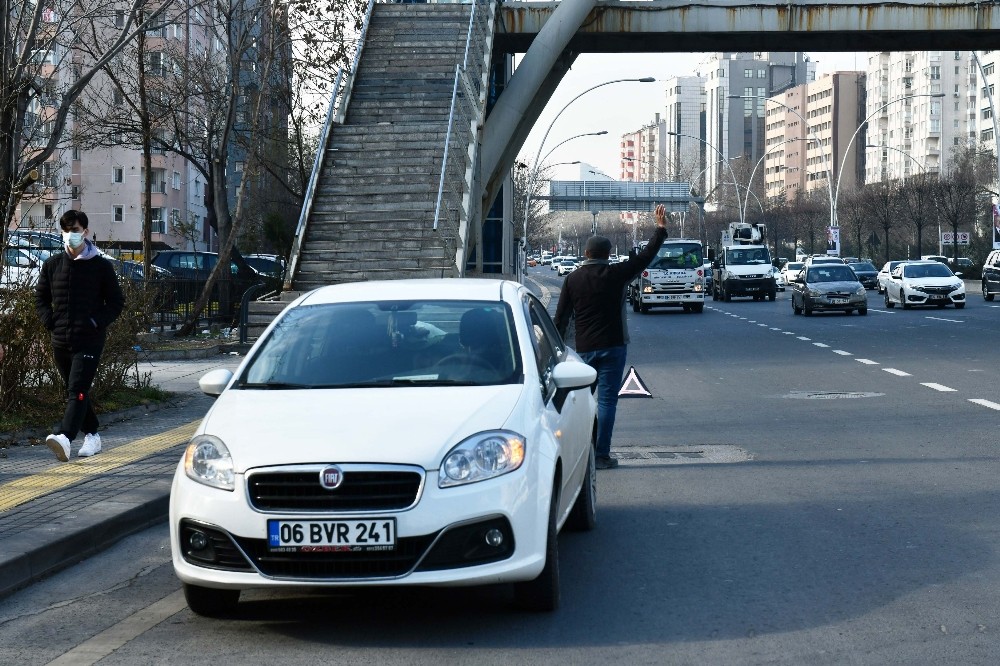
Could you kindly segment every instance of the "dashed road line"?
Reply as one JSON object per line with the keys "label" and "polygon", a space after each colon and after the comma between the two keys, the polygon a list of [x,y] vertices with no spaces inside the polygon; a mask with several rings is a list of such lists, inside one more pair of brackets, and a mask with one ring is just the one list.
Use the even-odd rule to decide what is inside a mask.
{"label": "dashed road line", "polygon": [[988,400],[982,399],[969,399],[969,403],[970,402],[995,410],[1000,411],[1000,404]]}
{"label": "dashed road line", "polygon": [[870,359],[862,358],[860,358],[854,359],[860,363],[867,365],[878,365],[880,364],[876,361]]}
{"label": "dashed road line", "polygon": [[829,345],[819,342],[813,342],[812,344],[820,348],[829,348]]}
{"label": "dashed road line", "polygon": [[893,368],[881,368],[886,372],[897,376],[904,377],[912,376],[911,374],[904,371]]}
{"label": "dashed road line", "polygon": [[941,392],[954,392],[958,390],[943,385],[931,382],[922,382],[921,385],[925,386],[934,390]]}
{"label": "dashed road line", "polygon": [[811,338],[803,336],[798,336],[797,339],[804,341],[810,341],[811,339]]}
{"label": "dashed road line", "polygon": [[853,356],[853,354],[849,352],[842,350],[833,350],[832,349],[833,353],[844,356]]}
{"label": "dashed road line", "polygon": [[955,323],[965,323],[964,320],[957,320],[945,318],[936,317],[932,316],[926,316],[925,318],[933,320],[940,321]]}

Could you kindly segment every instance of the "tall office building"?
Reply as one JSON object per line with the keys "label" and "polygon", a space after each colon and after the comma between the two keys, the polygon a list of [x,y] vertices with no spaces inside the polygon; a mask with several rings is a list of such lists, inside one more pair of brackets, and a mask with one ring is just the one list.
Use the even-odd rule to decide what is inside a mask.
{"label": "tall office building", "polygon": [[[877,52],[869,54],[866,112],[869,125],[865,164],[865,183],[902,178],[920,172],[935,173],[941,171],[955,148],[976,139],[976,74],[971,68],[971,53],[962,51],[908,51],[904,52]],[[992,133],[980,139],[992,140]]]}
{"label": "tall office building", "polygon": [[706,98],[706,127],[704,139],[709,146],[706,156],[706,187],[708,191],[729,179],[727,166],[718,160],[742,158],[751,166],[765,154],[765,118],[766,100],[791,87],[812,81],[815,77],[815,64],[801,52],[786,53],[770,52],[743,53],[717,52],[707,66],[708,74],[705,84]]}
{"label": "tall office building", "polygon": [[699,76],[672,77],[666,81],[666,104],[664,140],[664,163],[671,180],[689,182],[703,191],[702,175],[707,165],[706,146],[703,141],[706,134],[706,98],[705,79]]}

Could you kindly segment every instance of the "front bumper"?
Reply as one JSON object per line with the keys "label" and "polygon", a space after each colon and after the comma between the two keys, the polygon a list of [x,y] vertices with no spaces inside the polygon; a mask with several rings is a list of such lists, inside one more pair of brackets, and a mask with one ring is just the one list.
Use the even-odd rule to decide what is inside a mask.
{"label": "front bumper", "polygon": [[734,296],[759,295],[764,294],[764,295],[776,293],[777,288],[775,282],[772,278],[730,278],[725,281],[724,287],[727,293]]}
{"label": "front bumper", "polygon": [[910,289],[905,289],[903,295],[905,305],[933,305],[964,304],[966,300],[966,295],[964,291],[953,291],[948,293],[928,291],[918,291]]}
{"label": "front bumper", "polygon": [[817,311],[847,311],[867,307],[867,297],[863,295],[856,295],[824,294],[819,296],[806,295],[804,299],[804,308]]}
{"label": "front bumper", "polygon": [[[405,510],[387,511],[326,513],[258,510],[249,505],[244,475],[240,475],[233,493],[208,487],[189,479],[180,468],[175,476],[170,499],[170,529],[172,558],[176,574],[183,582],[207,587],[239,589],[308,586],[475,585],[534,579],[544,567],[549,496],[541,497],[538,488],[551,488],[551,482],[538,484],[530,469],[524,468],[491,480],[454,488],[438,489],[436,473],[428,471],[416,502]],[[388,519],[395,519],[397,544],[393,550],[349,552],[328,548],[305,552],[286,552],[268,547],[267,520]],[[483,538],[488,530],[498,530],[502,537],[500,545],[490,547]],[[207,548],[196,549],[190,544],[193,531],[201,532]]]}

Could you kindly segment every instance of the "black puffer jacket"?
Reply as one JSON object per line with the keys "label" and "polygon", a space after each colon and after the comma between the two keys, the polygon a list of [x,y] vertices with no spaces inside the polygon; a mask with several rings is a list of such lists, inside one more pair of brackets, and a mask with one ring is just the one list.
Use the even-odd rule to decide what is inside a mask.
{"label": "black puffer jacket", "polygon": [[104,340],[108,326],[119,316],[124,306],[124,296],[111,263],[100,256],[94,256],[88,259],[74,259],[64,252],[46,259],[42,267],[35,293],[36,310],[45,328],[51,332],[53,345],[71,349],[81,348]]}

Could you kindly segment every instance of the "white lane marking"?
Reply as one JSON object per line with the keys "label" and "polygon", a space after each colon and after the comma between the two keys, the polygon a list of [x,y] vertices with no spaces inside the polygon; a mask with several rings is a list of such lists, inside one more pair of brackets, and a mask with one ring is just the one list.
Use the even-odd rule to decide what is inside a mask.
{"label": "white lane marking", "polygon": [[911,374],[897,369],[891,368],[883,368],[883,371],[898,376],[903,377],[912,376]]}
{"label": "white lane marking", "polygon": [[932,316],[925,317],[928,319],[947,322],[956,323],[965,323],[964,320],[957,320],[945,318],[936,317]]}
{"label": "white lane marking", "polygon": [[988,400],[982,399],[969,399],[970,402],[989,408],[995,410],[1000,411],[1000,404]]}
{"label": "white lane marking", "polygon": [[925,386],[934,390],[941,392],[954,392],[958,390],[943,385],[931,382],[922,382],[921,385]]}
{"label": "white lane marking", "polygon": [[869,312],[874,312],[884,314],[895,314],[895,311],[891,310],[884,310],[869,308]]}
{"label": "white lane marking", "polygon": [[873,360],[868,359],[864,358],[863,358],[854,359],[860,363],[868,365],[879,365],[879,363]]}
{"label": "white lane marking", "polygon": [[775,331],[781,331],[782,329],[774,327],[771,327],[770,330]]}
{"label": "white lane marking", "polygon": [[132,640],[184,609],[186,605],[182,590],[177,590],[166,597],[135,613],[51,661],[48,666],[91,666]]}
{"label": "white lane marking", "polygon": [[812,339],[804,336],[798,336],[797,339],[805,341],[809,341]]}
{"label": "white lane marking", "polygon": [[764,323],[758,323],[757,325],[760,327],[768,327],[768,325]]}
{"label": "white lane marking", "polygon": [[795,335],[795,333],[790,331],[784,331],[784,334],[789,335]]}
{"label": "white lane marking", "polygon": [[849,352],[841,350],[833,350],[832,349],[833,353],[844,356],[852,356],[853,354]]}
{"label": "white lane marking", "polygon": [[829,345],[823,343],[817,342],[813,342],[813,345],[822,348],[829,348]]}
{"label": "white lane marking", "polygon": [[748,323],[757,323],[757,321],[755,320],[748,320]]}

